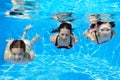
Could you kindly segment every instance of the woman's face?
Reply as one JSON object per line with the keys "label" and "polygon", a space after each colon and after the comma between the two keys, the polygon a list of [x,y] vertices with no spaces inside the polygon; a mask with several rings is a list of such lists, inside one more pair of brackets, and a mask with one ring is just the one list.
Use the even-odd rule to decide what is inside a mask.
{"label": "woman's face", "polygon": [[108,23],[103,23],[105,24],[101,24],[99,27],[98,32],[100,36],[107,38],[107,37],[111,37],[111,33],[112,29],[110,24]]}
{"label": "woman's face", "polygon": [[59,37],[62,41],[67,42],[69,39],[70,41],[70,30],[66,29],[67,28],[64,28],[60,29]]}
{"label": "woman's face", "polygon": [[21,48],[13,48],[11,49],[12,55],[11,54],[12,60],[13,63],[21,62],[23,60],[24,56],[24,50]]}

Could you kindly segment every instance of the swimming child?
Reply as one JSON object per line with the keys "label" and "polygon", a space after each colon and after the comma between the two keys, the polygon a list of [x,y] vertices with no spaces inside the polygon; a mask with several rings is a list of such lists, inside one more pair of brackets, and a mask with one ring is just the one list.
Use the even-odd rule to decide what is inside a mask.
{"label": "swimming child", "polygon": [[114,32],[113,28],[115,25],[115,23],[111,21],[112,22],[104,21],[99,21],[96,23],[91,24],[90,28],[83,33],[86,37],[87,37],[92,41],[98,44],[101,44],[110,40],[111,38],[112,40],[112,38],[115,34],[115,30]]}
{"label": "swimming child", "polygon": [[27,26],[26,27],[22,36],[21,40],[16,40],[10,39],[12,40],[7,40],[8,43],[6,47],[4,56],[4,60],[15,64],[25,64],[29,62],[33,61],[34,57],[34,51],[32,50],[31,49],[36,41],[37,40],[39,39],[39,35],[37,33],[36,36],[31,40],[29,40],[25,39],[27,31],[33,26],[29,25]]}
{"label": "swimming child", "polygon": [[73,47],[73,45],[77,43],[78,41],[77,37],[75,37],[72,31],[72,25],[69,23],[61,23],[58,29],[53,30],[51,33],[58,32],[58,34],[56,34],[50,37],[50,41],[55,44],[56,47],[59,48],[64,48],[69,49]]}

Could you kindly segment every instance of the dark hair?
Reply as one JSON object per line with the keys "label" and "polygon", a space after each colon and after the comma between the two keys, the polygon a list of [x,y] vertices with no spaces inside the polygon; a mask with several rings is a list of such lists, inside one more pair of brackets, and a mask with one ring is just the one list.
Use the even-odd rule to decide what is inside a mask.
{"label": "dark hair", "polygon": [[72,32],[73,28],[72,30],[72,25],[69,23],[61,23],[58,29],[52,30],[51,33],[58,32],[60,32],[60,29],[65,28],[71,31],[70,32],[72,35],[73,33]]}
{"label": "dark hair", "polygon": [[[109,24],[112,26],[110,27],[115,27],[115,23],[113,21],[109,22]],[[98,27],[99,26],[104,23],[106,23],[108,22],[99,22],[101,21],[97,22]]]}
{"label": "dark hair", "polygon": [[[90,29],[95,29],[93,28],[98,27],[103,24],[108,22],[97,21],[99,22],[95,23],[94,23],[90,25]],[[113,21],[109,22],[109,23],[113,29],[114,26],[115,28],[115,23]],[[98,26],[96,26],[96,25],[97,25]]]}
{"label": "dark hair", "polygon": [[10,15],[24,15],[24,14],[20,12],[10,11]]}
{"label": "dark hair", "polygon": [[113,28],[114,26],[115,28],[115,23],[113,22],[109,22]]}
{"label": "dark hair", "polygon": [[96,25],[97,24],[91,24],[90,27],[92,29],[94,29]]}
{"label": "dark hair", "polygon": [[25,44],[23,40],[15,40],[11,43],[10,48],[10,52],[12,48],[23,48],[24,52],[25,52],[26,48]]}

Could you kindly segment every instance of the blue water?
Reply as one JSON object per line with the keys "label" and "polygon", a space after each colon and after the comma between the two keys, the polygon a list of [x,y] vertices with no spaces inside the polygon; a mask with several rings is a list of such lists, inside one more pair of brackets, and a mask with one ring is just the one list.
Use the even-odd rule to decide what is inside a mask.
{"label": "blue water", "polygon": [[[56,0],[35,0],[39,2],[40,2],[39,8],[36,8],[37,12],[32,12],[28,13],[32,16],[32,19],[21,19],[9,17],[6,17],[5,12],[6,10],[10,10],[13,5],[7,0],[0,0],[0,27],[1,25],[0,34],[0,53],[1,51],[0,58],[0,80],[120,80],[120,34],[120,23],[119,25],[120,16],[119,11],[120,13],[120,2],[117,0],[94,0],[96,1],[90,0]],[[20,38],[25,27],[25,26],[32,23],[33,27],[27,34],[27,39],[32,39],[35,35],[37,33],[41,36],[40,40],[36,42],[33,48],[36,54],[35,55],[34,61],[25,65],[12,64],[4,61],[3,56],[4,58],[4,52],[7,42],[5,40],[9,38],[20,39]],[[50,19],[50,16],[55,12],[72,12],[74,13],[73,17],[78,20],[77,21],[72,23],[74,30],[74,34],[78,37],[79,41],[73,48],[68,50],[64,49],[58,49],[49,41],[49,37],[52,35],[50,32],[53,28],[57,28],[60,23],[54,20]],[[86,15],[89,14],[101,14],[99,13],[114,14],[113,22],[114,20],[116,24],[116,25],[114,29],[116,32],[116,36],[113,37],[110,41],[100,45],[94,43],[85,37],[84,37],[82,33],[89,27],[89,23],[87,21]],[[36,1],[34,0],[26,0],[29,1]]]}

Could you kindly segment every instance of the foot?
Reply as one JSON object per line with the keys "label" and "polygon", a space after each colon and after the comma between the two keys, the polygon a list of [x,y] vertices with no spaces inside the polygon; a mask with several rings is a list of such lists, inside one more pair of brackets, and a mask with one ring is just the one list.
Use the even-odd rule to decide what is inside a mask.
{"label": "foot", "polygon": [[31,27],[32,29],[32,25],[30,24],[26,26],[25,31],[28,31]]}
{"label": "foot", "polygon": [[35,40],[39,40],[40,38],[39,34],[36,34],[35,38],[37,39]]}

